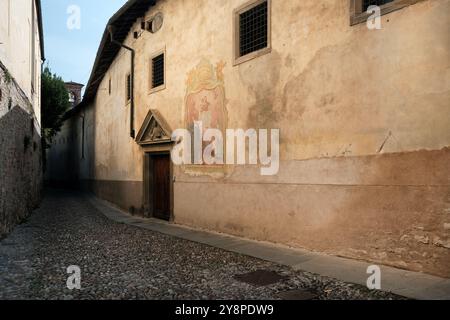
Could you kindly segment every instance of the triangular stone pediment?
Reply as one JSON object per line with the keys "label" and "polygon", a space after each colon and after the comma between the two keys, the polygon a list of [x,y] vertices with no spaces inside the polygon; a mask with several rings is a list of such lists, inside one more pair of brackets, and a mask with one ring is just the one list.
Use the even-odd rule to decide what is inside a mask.
{"label": "triangular stone pediment", "polygon": [[167,123],[160,113],[156,110],[150,110],[146,117],[142,126],[136,138],[136,142],[141,146],[166,143],[172,143],[171,139],[172,131]]}

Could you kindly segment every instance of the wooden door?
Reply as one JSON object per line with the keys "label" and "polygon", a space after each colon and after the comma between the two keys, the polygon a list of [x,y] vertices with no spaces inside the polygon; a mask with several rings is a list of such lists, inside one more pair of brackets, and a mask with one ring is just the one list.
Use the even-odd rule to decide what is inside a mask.
{"label": "wooden door", "polygon": [[155,155],[153,158],[153,179],[154,183],[153,187],[154,215],[157,218],[169,221],[170,219],[170,155]]}

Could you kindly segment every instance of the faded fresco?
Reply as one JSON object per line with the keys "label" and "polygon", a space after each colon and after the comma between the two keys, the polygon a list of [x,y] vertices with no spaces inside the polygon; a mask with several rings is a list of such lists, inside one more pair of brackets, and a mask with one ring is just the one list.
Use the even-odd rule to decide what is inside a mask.
{"label": "faded fresco", "polygon": [[194,135],[194,122],[199,121],[203,122],[203,131],[210,129],[218,129],[224,132],[226,127],[226,117],[225,98],[224,79],[223,70],[225,66],[225,62],[218,62],[215,67],[207,59],[203,59],[195,68],[189,72],[187,82],[187,87],[185,107],[185,122],[186,128]]}

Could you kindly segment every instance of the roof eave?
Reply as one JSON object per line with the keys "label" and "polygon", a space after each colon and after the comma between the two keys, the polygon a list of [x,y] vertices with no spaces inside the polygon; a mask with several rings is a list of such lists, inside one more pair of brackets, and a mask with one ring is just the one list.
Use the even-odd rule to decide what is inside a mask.
{"label": "roof eave", "polygon": [[[110,18],[105,28],[97,53],[95,60],[88,83],[86,86],[85,94],[81,105],[85,105],[94,98],[97,91],[99,82],[104,78],[107,70],[119,52],[121,48],[115,44],[111,43],[108,26],[120,24],[127,26],[127,36],[131,27],[135,22],[139,15],[134,12],[134,15],[132,19],[124,19],[124,15],[134,8],[143,16],[148,9],[156,3],[156,0],[129,0]],[[99,70],[105,55],[106,55],[105,51],[110,44],[113,52],[104,62],[106,65],[101,67],[105,70]],[[126,36],[116,39],[122,42],[125,40]],[[121,19],[125,20],[122,23]]]}

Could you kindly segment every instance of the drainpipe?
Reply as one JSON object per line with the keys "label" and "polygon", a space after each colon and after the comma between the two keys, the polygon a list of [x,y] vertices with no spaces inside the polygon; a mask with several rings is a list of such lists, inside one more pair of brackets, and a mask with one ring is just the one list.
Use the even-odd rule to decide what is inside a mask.
{"label": "drainpipe", "polygon": [[134,69],[135,63],[135,50],[114,39],[113,30],[114,32],[114,26],[110,25],[109,24],[108,29],[110,34],[111,42],[131,52],[131,75],[130,73],[131,81],[130,87],[131,92],[130,103],[130,137],[134,139],[135,138],[134,119],[134,110],[135,106],[134,95],[134,78],[135,73]]}

